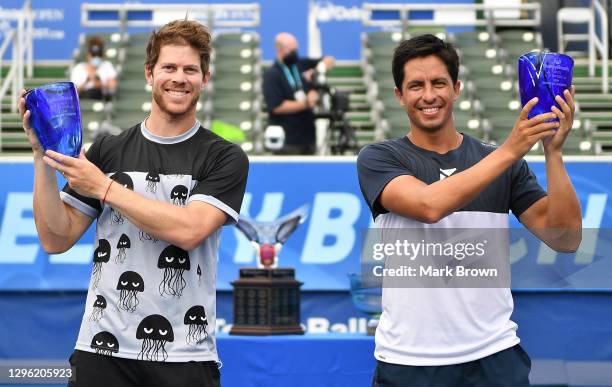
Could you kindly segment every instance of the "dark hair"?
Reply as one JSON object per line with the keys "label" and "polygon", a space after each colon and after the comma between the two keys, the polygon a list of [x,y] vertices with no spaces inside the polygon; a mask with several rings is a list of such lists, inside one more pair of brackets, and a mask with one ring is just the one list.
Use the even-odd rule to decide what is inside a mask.
{"label": "dark hair", "polygon": [[103,57],[104,51],[104,39],[98,36],[94,36],[89,39],[88,44],[88,52],[93,56]]}
{"label": "dark hair", "polygon": [[446,42],[431,34],[424,34],[407,40],[403,40],[394,50],[392,62],[392,72],[395,85],[401,92],[402,85],[404,78],[404,67],[407,62],[418,57],[425,57],[431,55],[435,55],[443,61],[454,84],[456,84],[458,78],[459,62],[457,53],[452,44]]}
{"label": "dark hair", "polygon": [[185,20],[176,20],[165,25],[159,30],[152,33],[149,39],[146,52],[145,66],[152,70],[158,60],[162,45],[185,45],[190,46],[196,50],[200,56],[201,68],[203,73],[208,72],[211,53],[211,35],[208,29],[203,25],[197,21]]}

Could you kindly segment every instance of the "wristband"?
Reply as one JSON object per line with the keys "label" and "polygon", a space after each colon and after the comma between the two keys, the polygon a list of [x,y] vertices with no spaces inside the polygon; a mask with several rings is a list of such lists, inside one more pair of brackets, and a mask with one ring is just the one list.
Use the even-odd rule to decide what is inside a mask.
{"label": "wristband", "polygon": [[102,204],[105,205],[107,195],[111,187],[114,182],[115,181],[111,179],[111,181],[108,187],[107,188],[107,189],[102,200]]}

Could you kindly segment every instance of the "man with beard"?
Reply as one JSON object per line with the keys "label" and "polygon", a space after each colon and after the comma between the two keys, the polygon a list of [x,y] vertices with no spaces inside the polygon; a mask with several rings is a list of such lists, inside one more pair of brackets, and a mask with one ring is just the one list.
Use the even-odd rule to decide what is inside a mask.
{"label": "man with beard", "polygon": [[[118,135],[99,138],[76,159],[49,150],[44,152],[29,125],[30,112],[26,111],[23,97],[19,103],[24,129],[29,137],[34,155],[34,216],[41,244],[48,253],[61,253],[71,248],[96,218],[97,226],[95,260],[99,280],[91,282],[84,314],[75,350],[70,359],[76,376],[69,386],[220,386],[215,339],[216,271],[220,226],[237,221],[244,193],[248,171],[248,159],[240,147],[224,140],[201,126],[196,119],[196,105],[201,91],[209,81],[210,32],[198,22],[182,20],[169,23],[151,35],[146,49],[145,76],[153,94],[151,114],[143,121]],[[104,299],[105,312],[100,319],[88,319],[99,299]],[[59,194],[54,170],[63,175],[67,183]],[[119,249],[125,246],[123,259],[108,259],[119,254]],[[112,212],[122,215],[123,222],[113,221]]]}
{"label": "man with beard", "polygon": [[334,63],[334,58],[329,56],[317,59],[303,58],[298,57],[298,46],[297,39],[291,34],[284,32],[277,35],[275,39],[276,61],[265,73],[263,79],[263,92],[268,112],[268,125],[277,125],[282,127],[285,133],[284,147],[277,153],[306,155],[314,153],[316,144],[315,123],[315,117],[312,109],[316,104],[319,97],[318,92],[311,87],[312,77],[316,66],[321,62],[325,63],[326,70],[330,70]]}
{"label": "man with beard", "polygon": [[[361,191],[372,212],[376,227],[384,230],[381,234],[401,235],[407,240],[416,235],[448,236],[452,229],[488,229],[507,236],[510,209],[524,226],[554,250],[566,252],[576,251],[581,239],[581,210],[562,158],[562,146],[572,126],[574,113],[573,88],[555,99],[562,109],[553,106],[550,112],[528,119],[528,113],[537,102],[537,97],[525,104],[509,136],[501,146],[494,147],[458,131],[453,120],[453,104],[461,93],[458,78],[459,61],[454,47],[432,35],[423,35],[401,42],[394,52],[392,66],[396,100],[406,110],[410,129],[406,136],[367,146],[359,154],[357,164]],[[375,357],[378,361],[373,382],[374,387],[411,386],[527,386],[531,363],[516,334],[517,326],[510,318],[513,310],[513,302],[508,283],[495,283],[498,287],[484,286],[491,283],[474,280],[468,285],[440,287],[441,282],[411,282],[407,281],[383,288],[381,319],[376,331]],[[540,187],[523,157],[537,141],[542,141],[545,153],[548,193]],[[482,259],[488,263],[496,256],[509,257],[499,245],[494,245],[490,254]],[[414,262],[429,262],[424,253],[410,258]],[[509,273],[508,260],[499,264]],[[473,262],[460,261],[467,266]],[[457,255],[452,261],[463,259]]]}

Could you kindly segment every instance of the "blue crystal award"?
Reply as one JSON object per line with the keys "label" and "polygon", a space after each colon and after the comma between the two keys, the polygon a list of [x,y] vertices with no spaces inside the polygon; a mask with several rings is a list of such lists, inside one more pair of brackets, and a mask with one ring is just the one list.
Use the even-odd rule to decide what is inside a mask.
{"label": "blue crystal award", "polygon": [[25,95],[26,108],[30,111],[30,124],[44,150],[52,150],[73,157],[78,157],[82,146],[82,137],[79,102],[75,85],[71,82],[58,82],[44,85],[29,91]]}
{"label": "blue crystal award", "polygon": [[382,283],[378,283],[373,280],[371,276],[366,276],[356,273],[349,273],[350,287],[350,292],[353,305],[360,311],[369,316],[366,327],[368,335],[374,335],[379,322],[380,316],[382,313]]}
{"label": "blue crystal award", "polygon": [[572,77],[574,62],[572,58],[568,55],[544,51],[533,51],[524,54],[518,58],[518,70],[519,90],[521,101],[523,106],[534,97],[538,97],[538,103],[533,107],[528,116],[531,118],[537,115],[550,112],[553,105],[562,110],[555,100],[555,96],[560,95],[564,100],[563,91],[569,89],[572,83]]}

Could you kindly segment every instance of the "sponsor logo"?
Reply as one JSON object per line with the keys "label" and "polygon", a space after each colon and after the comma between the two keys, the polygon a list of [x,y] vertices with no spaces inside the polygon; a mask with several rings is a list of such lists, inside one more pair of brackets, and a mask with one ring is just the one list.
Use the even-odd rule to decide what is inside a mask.
{"label": "sponsor logo", "polygon": [[452,175],[457,169],[458,168],[442,169],[440,167],[440,175],[439,180],[443,180],[448,177]]}

